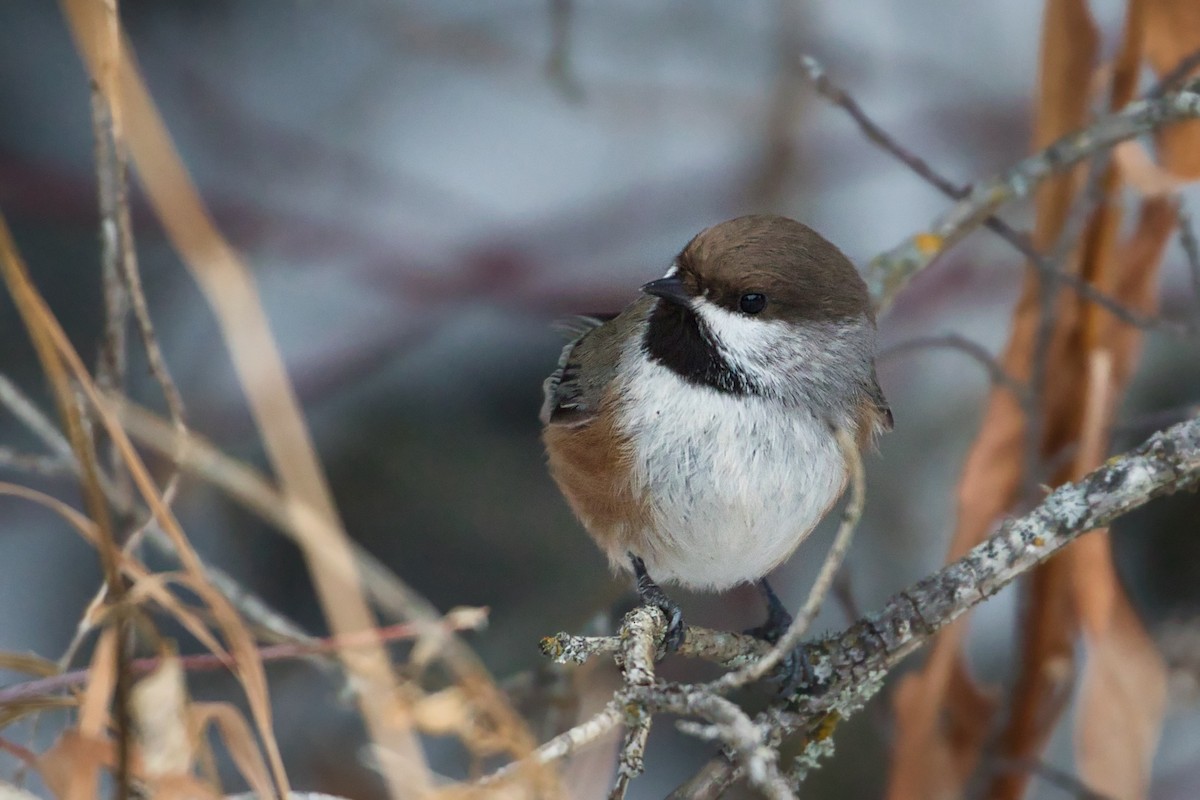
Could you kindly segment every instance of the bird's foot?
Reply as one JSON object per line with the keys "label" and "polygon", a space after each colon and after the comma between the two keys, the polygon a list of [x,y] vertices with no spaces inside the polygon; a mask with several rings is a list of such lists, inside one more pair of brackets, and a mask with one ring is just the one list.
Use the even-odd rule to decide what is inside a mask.
{"label": "bird's foot", "polygon": [[629,557],[635,573],[637,592],[642,604],[658,608],[664,613],[667,623],[663,638],[663,646],[667,654],[677,651],[683,642],[686,628],[682,618],[682,612],[679,606],[667,596],[660,586],[651,579],[641,558],[629,552]]}
{"label": "bird's foot", "polygon": [[[791,696],[802,688],[813,694],[819,693],[820,685],[806,651],[805,644],[800,644],[783,657],[767,679],[777,684],[780,696]],[[745,630],[745,634],[758,638],[774,645],[785,635],[793,622],[793,618],[764,577],[757,584],[767,606],[767,617],[762,625]]]}
{"label": "bird's foot", "polygon": [[767,617],[763,624],[756,627],[745,630],[744,634],[775,644],[790,628],[793,618],[764,577],[756,585],[763,597],[767,607]]}
{"label": "bird's foot", "polygon": [[797,694],[816,696],[823,694],[827,687],[819,679],[807,654],[807,650],[805,644],[800,644],[781,659],[767,679],[776,685],[779,696],[789,698]]}

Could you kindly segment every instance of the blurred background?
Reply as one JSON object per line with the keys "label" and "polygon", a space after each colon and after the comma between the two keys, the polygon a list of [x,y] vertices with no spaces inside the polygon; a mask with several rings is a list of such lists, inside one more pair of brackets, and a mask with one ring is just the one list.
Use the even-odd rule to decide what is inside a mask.
{"label": "blurred background", "polygon": [[[488,605],[492,624],[470,639],[499,680],[542,668],[538,637],[611,617],[627,591],[572,517],[545,471],[537,419],[541,387],[564,341],[550,323],[571,313],[617,311],[701,228],[728,217],[766,209],[816,226],[859,264],[927,225],[948,202],[866,141],[843,113],[821,101],[792,67],[796,52],[811,53],[890,133],[964,184],[1007,166],[1028,152],[1042,3],[849,0],[832,3],[678,1],[314,2],[307,0],[124,0],[122,17],[152,94],[218,225],[251,265],[351,534],[444,611],[456,605]],[[83,355],[95,355],[101,327],[100,257],[88,81],[56,3],[13,0],[0,5],[0,204],[36,281]],[[868,610],[941,564],[954,518],[954,486],[989,388],[986,372],[953,350],[910,350],[882,360],[878,371],[897,423],[869,464],[870,502],[847,569],[850,604]],[[266,463],[211,314],[135,187],[134,224],[151,313],[193,426],[225,450],[261,467]],[[59,657],[101,579],[95,553],[39,508],[0,499],[0,648]],[[978,232],[920,277],[879,323],[883,348],[926,334],[958,333],[995,350],[1003,343],[1021,275],[1019,258],[999,240]],[[323,623],[298,550],[206,485],[185,480],[176,509],[200,551],[314,633]],[[363,736],[356,715],[326,676],[304,664],[271,668],[278,729],[295,786],[368,798],[381,790],[352,763]],[[1142,514],[1118,540],[1124,577],[1152,627],[1194,612],[1200,561],[1195,503]],[[807,784],[806,797],[873,797],[883,790],[889,734],[887,692],[839,732],[838,755]],[[1130,418],[1200,399],[1200,362],[1193,347],[1152,336],[1122,416]],[[1200,725],[1183,702],[1165,730],[1153,797],[1195,797],[1200,791]],[[711,755],[711,746],[680,737],[663,723],[650,738],[647,774],[632,785],[631,798],[661,797]],[[983,679],[1004,683],[1018,605],[1008,591],[975,614],[971,659]],[[0,298],[0,371],[49,410],[52,401],[8,296]],[[759,623],[762,608],[751,590],[718,597],[677,594],[690,621],[737,630]],[[831,531],[824,531],[772,579],[788,606],[801,603]],[[1194,307],[1183,257],[1173,244],[1162,284],[1163,315],[1182,319]],[[158,409],[162,402],[142,362],[133,361],[131,394]],[[1116,41],[1123,4],[1096,0],[1091,6],[1107,38]],[[37,443],[0,409],[0,445],[32,450]],[[462,775],[461,752],[432,740],[434,767]],[[72,494],[71,484],[0,470],[0,476]],[[848,603],[830,602],[815,628],[841,627]],[[221,696],[230,683],[216,676],[196,682],[197,695]],[[1069,732],[1046,760],[1070,773]],[[1064,797],[1049,783],[1036,783],[1034,797]],[[1133,425],[1121,448],[1149,433]],[[670,664],[668,675],[688,676],[689,664]],[[1029,210],[1016,208],[1009,218],[1027,226]],[[27,734],[46,741],[53,724]]]}

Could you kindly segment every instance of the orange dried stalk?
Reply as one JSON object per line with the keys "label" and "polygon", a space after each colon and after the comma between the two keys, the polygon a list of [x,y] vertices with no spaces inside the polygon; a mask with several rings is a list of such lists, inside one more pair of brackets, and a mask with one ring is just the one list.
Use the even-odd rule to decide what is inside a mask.
{"label": "orange dried stalk", "polygon": [[[995,711],[995,701],[972,680],[960,656],[967,619],[963,619],[939,633],[923,670],[904,677],[895,696],[897,735],[892,758],[888,797],[897,799],[958,796],[977,764]],[[1005,389],[991,391],[978,438],[969,453],[958,491],[958,523],[946,558],[953,561],[979,542],[998,518],[1015,503],[1022,483],[1027,422],[1015,397]],[[1086,87],[1095,63],[1099,39],[1084,0],[1048,0],[1043,23],[1041,82],[1034,147],[1042,147],[1083,123],[1087,108]],[[1006,371],[1020,381],[1030,380],[1040,312],[1040,285],[1037,273],[1029,268],[1013,317],[1013,329],[1000,361]],[[1050,179],[1037,190],[1038,214],[1033,241],[1042,251],[1053,244],[1064,226],[1079,183],[1078,170]]]}
{"label": "orange dried stalk", "polygon": [[[1122,797],[1143,793],[1162,711],[1161,663],[1117,582],[1106,535],[1093,533],[1035,572],[1029,580],[1028,616],[1022,621],[1021,670],[997,754],[1009,761],[1037,758],[1069,698],[1075,675],[1075,644],[1082,624],[1089,655],[1080,702],[1077,761],[1082,779]],[[1043,459],[1084,443],[1069,466],[1053,477],[1054,484],[1077,477],[1103,460],[1115,405],[1136,363],[1141,333],[1065,291],[1056,298],[1055,328],[1050,343],[1041,408],[1044,422],[1038,449]],[[941,634],[923,670],[904,679],[896,696],[898,733],[889,786],[890,798],[958,796],[979,763],[995,704],[971,679],[960,656],[964,628],[961,623]],[[1124,244],[1117,241],[1122,217],[1117,203],[1104,203],[1089,219],[1080,249],[1073,260],[1082,276],[1136,310],[1153,311],[1159,264],[1176,216],[1172,201],[1152,197],[1143,203],[1137,228]],[[969,456],[959,488],[959,524],[947,559],[959,557],[1017,500],[1024,468],[1025,420],[1010,392],[993,391],[980,434]],[[1087,89],[1097,53],[1097,34],[1083,0],[1050,0],[1046,5],[1035,148],[1086,123]],[[1177,62],[1163,59],[1149,30],[1164,34],[1164,13],[1184,13],[1167,1],[1135,2],[1129,5],[1124,42],[1112,75],[1111,106],[1117,109],[1133,98],[1143,51],[1161,73]],[[1013,330],[1001,363],[1017,379],[1029,379],[1040,313],[1037,274],[1030,269],[1014,315]],[[1039,191],[1034,243],[1044,252],[1059,238],[1081,185],[1080,175],[1063,175]],[[986,797],[1020,798],[1029,775],[1007,771],[993,779]],[[1171,30],[1175,52],[1200,46],[1200,13],[1194,25]],[[1105,197],[1115,197],[1124,182],[1118,167],[1110,167],[1100,182]],[[1169,150],[1162,164],[1175,175],[1187,175],[1188,162],[1177,168]],[[1124,725],[1112,724],[1114,712],[1128,715]],[[1136,686],[1145,691],[1137,704],[1131,694]],[[1127,661],[1112,657],[1132,650]],[[1108,755],[1122,749],[1120,760]]]}

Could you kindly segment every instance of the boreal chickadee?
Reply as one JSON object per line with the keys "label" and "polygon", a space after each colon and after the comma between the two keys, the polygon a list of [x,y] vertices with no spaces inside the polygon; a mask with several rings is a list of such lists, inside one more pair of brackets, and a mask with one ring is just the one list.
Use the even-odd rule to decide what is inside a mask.
{"label": "boreal chickadee", "polygon": [[834,429],[852,432],[862,448],[892,425],[892,415],[874,374],[875,324],[866,286],[849,260],[832,244],[804,224],[780,216],[753,215],[722,222],[697,234],[678,255],[664,276],[640,287],[645,294],[609,321],[586,320],[582,334],[564,348],[557,368],[545,382],[541,417],[551,473],[573,510],[615,567],[634,571],[641,600],[662,607],[668,616],[667,647],[674,650],[684,638],[680,612],[654,581],[671,582],[695,589],[721,591],[745,582],[757,582],[768,604],[768,621],[758,632],[770,639],[779,635],[790,619],[764,578],[791,554],[831,508],[848,482],[848,467]]}

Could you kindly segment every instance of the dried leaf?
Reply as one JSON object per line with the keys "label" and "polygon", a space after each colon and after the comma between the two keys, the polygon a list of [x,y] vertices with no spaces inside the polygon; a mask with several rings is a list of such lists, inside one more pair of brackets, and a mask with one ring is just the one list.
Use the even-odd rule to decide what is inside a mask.
{"label": "dried leaf", "polygon": [[[973,682],[960,655],[967,620],[960,620],[939,633],[923,670],[904,678],[894,696],[897,730],[889,777],[889,799],[958,797],[974,769],[990,729],[996,701]],[[1026,423],[1020,405],[1008,390],[1000,389],[991,391],[978,438],[971,449],[958,488],[958,521],[946,561],[957,559],[982,539],[997,519],[1011,507],[1020,488],[1024,462]],[[1040,148],[1082,125],[1089,109],[1087,88],[1097,60],[1099,37],[1085,0],[1047,0],[1044,16],[1034,147]],[[1028,268],[1009,340],[1000,360],[1005,370],[1019,380],[1029,380],[1040,310],[1038,274]],[[1036,194],[1038,211],[1033,237],[1036,247],[1046,250],[1060,236],[1080,182],[1078,169],[1045,181]]]}
{"label": "dried leaf", "polygon": [[1107,797],[1124,800],[1146,797],[1150,784],[1150,769],[1166,709],[1167,671],[1161,657],[1123,594],[1118,594],[1106,625],[1102,631],[1085,630],[1087,657],[1083,671],[1075,731],[1076,763],[1080,778],[1087,786]]}
{"label": "dried leaf", "polygon": [[[67,0],[65,6],[76,44],[93,78],[101,83],[113,105],[122,107],[129,152],[153,209],[213,309],[269,457],[286,496],[298,509],[309,509],[320,524],[296,515],[295,527],[323,609],[335,636],[373,629],[376,623],[363,595],[348,538],[343,529],[250,272],[216,228],[176,150],[132,58],[129,42],[119,37],[120,47],[105,47],[95,34],[107,21],[98,0]],[[390,662],[379,644],[359,651],[339,653],[346,668],[364,686],[357,699],[368,730],[375,742],[395,752],[407,766],[404,775],[390,769],[385,776],[392,793],[398,797],[421,796],[432,791],[432,777],[418,741],[410,730],[390,728],[371,698],[392,695],[396,688]],[[270,706],[251,705],[266,742],[277,782],[286,792],[286,779],[273,738],[269,735]],[[105,83],[105,76],[111,74],[110,58],[116,58],[115,79]]]}
{"label": "dried leaf", "polygon": [[471,724],[473,712],[462,690],[458,687],[451,687],[426,696],[417,701],[412,708],[414,720],[419,729],[430,735],[437,736],[452,735],[463,731]]}
{"label": "dried leaf", "polygon": [[57,663],[48,659],[29,653],[0,652],[0,669],[44,677],[56,675],[61,671]]}
{"label": "dried leaf", "polygon": [[184,673],[178,656],[170,655],[163,658],[158,668],[139,681],[132,689],[130,707],[147,778],[156,785],[160,778],[190,774],[194,758],[195,745],[188,723],[188,702]]}
{"label": "dried leaf", "polygon": [[[1078,699],[1075,733],[1077,769],[1082,782],[1107,796],[1124,799],[1146,797],[1150,783],[1150,768],[1165,711],[1167,672],[1160,654],[1133,611],[1117,577],[1107,532],[1098,532],[1075,544],[1069,552],[1073,594],[1081,625],[1087,654]],[[1089,381],[1091,391],[1085,411],[1084,433],[1075,468],[1076,474],[1103,460],[1108,450],[1108,432],[1113,417],[1117,392],[1129,378],[1141,339],[1139,331],[1111,320],[1102,335],[1108,349],[1096,349],[1091,355]],[[1158,198],[1144,202],[1137,227],[1116,260],[1124,266],[1114,288],[1125,303],[1145,312],[1152,308],[1162,256],[1176,220],[1176,206],[1172,199]]]}
{"label": "dried leaf", "polygon": [[[89,800],[98,796],[98,776],[101,769],[112,769],[116,762],[113,743],[105,737],[94,738],[83,735],[76,729],[66,731],[37,761],[37,770],[56,798],[80,797]],[[145,781],[140,758],[135,750],[130,760],[130,774],[140,781]]]}
{"label": "dried leaf", "polygon": [[78,701],[73,697],[64,697],[50,696],[10,702],[0,703],[0,728],[6,727],[11,724],[30,714],[50,710],[73,708],[78,707]]}
{"label": "dried leaf", "polygon": [[1116,146],[1113,151],[1114,159],[1122,174],[1131,186],[1143,195],[1152,196],[1171,195],[1183,188],[1189,181],[1155,163],[1141,142],[1136,140],[1129,140]]}
{"label": "dried leaf", "polygon": [[[1163,76],[1173,71],[1181,61],[1200,50],[1200,5],[1193,0],[1144,0],[1147,10],[1144,34],[1144,45],[1147,59],[1158,75]],[[1155,135],[1161,162],[1171,174],[1188,181],[1200,178],[1200,120],[1189,120],[1163,129]]]}
{"label": "dried leaf", "polygon": [[103,631],[98,639],[88,672],[88,681],[83,695],[78,726],[79,730],[84,737],[99,739],[107,729],[108,711],[115,685],[116,639],[114,630],[110,628]]}
{"label": "dried leaf", "polygon": [[259,798],[267,798],[275,795],[270,776],[248,725],[236,708],[226,703],[193,703],[191,710],[191,721],[193,741],[203,737],[205,728],[211,723],[216,726],[229,753],[239,771]]}
{"label": "dried leaf", "polygon": [[99,769],[112,763],[112,745],[105,739],[99,739],[87,736],[75,729],[66,731],[38,760],[38,771],[54,796],[66,800],[91,800],[98,796]]}

